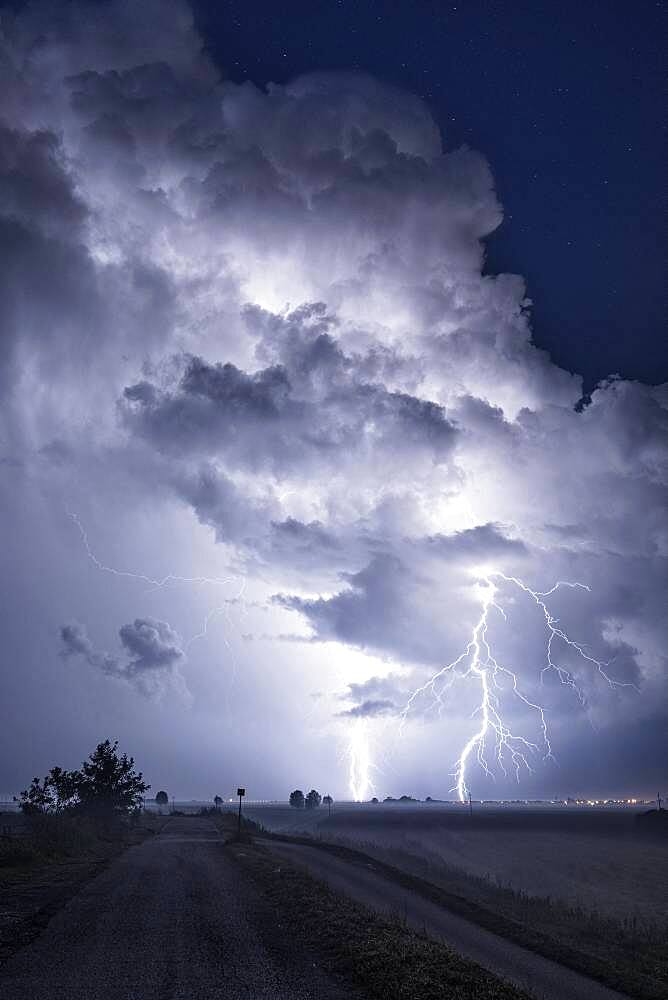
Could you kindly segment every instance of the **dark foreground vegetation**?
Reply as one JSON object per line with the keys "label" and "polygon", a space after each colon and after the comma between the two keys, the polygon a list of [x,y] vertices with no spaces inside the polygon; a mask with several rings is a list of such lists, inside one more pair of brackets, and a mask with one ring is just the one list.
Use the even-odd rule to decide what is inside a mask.
{"label": "dark foreground vegetation", "polygon": [[370,1000],[487,1000],[529,1000],[524,993],[500,981],[473,963],[456,955],[444,945],[409,929],[398,917],[393,921],[380,916],[329,889],[301,870],[282,864],[277,868],[276,857],[256,844],[249,848],[231,844],[229,849],[235,852],[243,867],[271,905],[266,918],[271,922],[263,930],[269,936],[275,923],[289,926],[291,941],[313,957],[329,976],[352,985]]}
{"label": "dark foreground vegetation", "polygon": [[3,824],[3,835],[0,839],[0,870],[18,868],[89,855],[107,854],[111,846],[121,848],[142,830],[141,807],[143,796],[150,786],[143,781],[143,776],[135,770],[134,759],[118,752],[118,744],[107,740],[98,745],[78,770],[69,771],[55,765],[43,779],[35,777],[29,787],[21,793],[18,800],[23,817],[22,824]]}
{"label": "dark foreground vegetation", "polygon": [[54,913],[68,901],[86,881],[95,876],[126,847],[156,832],[162,820],[147,816],[140,811],[143,794],[149,787],[135,770],[133,758],[118,752],[117,745],[107,740],[99,744],[79,770],[68,771],[56,766],[42,779],[36,777],[19,798],[21,813],[0,817],[0,962],[36,937]]}
{"label": "dark foreground vegetation", "polygon": [[668,915],[661,921],[643,921],[637,918],[619,920],[548,897],[535,897],[435,861],[395,847],[384,847],[375,843],[348,843],[341,837],[334,842],[307,837],[296,837],[264,833],[278,840],[308,843],[351,860],[374,861],[387,877],[493,932],[640,1000],[664,1000],[668,995]]}

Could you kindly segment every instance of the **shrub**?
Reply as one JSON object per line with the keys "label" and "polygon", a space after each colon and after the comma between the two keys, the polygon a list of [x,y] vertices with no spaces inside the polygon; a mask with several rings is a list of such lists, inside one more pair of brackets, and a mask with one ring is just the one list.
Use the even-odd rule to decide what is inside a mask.
{"label": "shrub", "polygon": [[22,792],[19,799],[20,807],[26,816],[34,817],[70,813],[76,813],[108,819],[114,817],[128,817],[141,806],[143,795],[151,787],[144,782],[142,774],[135,771],[133,758],[117,752],[118,743],[105,740],[96,747],[79,771],[67,771],[56,766],[41,780],[36,776],[29,787]]}

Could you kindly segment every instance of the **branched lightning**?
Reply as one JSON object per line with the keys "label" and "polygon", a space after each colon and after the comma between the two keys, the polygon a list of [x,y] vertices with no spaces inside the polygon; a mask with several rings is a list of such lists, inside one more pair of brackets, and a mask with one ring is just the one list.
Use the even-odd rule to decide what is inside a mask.
{"label": "branched lightning", "polygon": [[[246,585],[245,577],[218,578],[203,576],[188,577],[170,573],[161,578],[153,578],[143,573],[119,569],[105,564],[97,557],[90,544],[87,532],[76,513],[67,510],[68,516],[78,528],[87,556],[97,569],[117,577],[136,580],[147,584],[150,590],[160,589],[172,583],[181,583],[191,585],[227,586],[236,582],[241,582],[238,593],[221,605],[215,606],[207,612],[201,629],[185,642],[185,648],[189,648],[193,642],[206,636],[210,622],[221,614],[225,616],[229,625],[229,604],[242,600]],[[229,647],[229,642],[224,638],[225,645]]]}
{"label": "branched lightning", "polygon": [[490,616],[494,611],[507,621],[505,612],[497,600],[498,588],[494,581],[501,580],[519,589],[533,601],[543,614],[547,635],[545,662],[540,671],[541,683],[548,672],[554,672],[561,683],[571,688],[584,706],[585,698],[572,672],[555,661],[554,642],[561,642],[580,658],[593,666],[611,688],[632,687],[637,690],[633,684],[614,680],[607,671],[610,665],[588,654],[583,644],[572,639],[564,630],[548,608],[546,600],[560,588],[580,589],[589,592],[589,586],[578,582],[557,581],[547,592],[534,591],[518,578],[495,571],[481,576],[482,604],[480,616],[473,628],[471,638],[459,656],[436,672],[430,679],[411,694],[401,715],[401,729],[420,696],[427,694],[433,698],[433,705],[439,712],[445,707],[444,696],[458,680],[474,679],[480,690],[480,701],[473,714],[479,717],[479,726],[464,746],[455,764],[455,790],[461,802],[467,801],[469,793],[466,776],[469,763],[473,757],[485,774],[494,777],[487,755],[492,742],[494,760],[503,774],[507,774],[506,764],[514,770],[518,782],[522,770],[533,771],[528,758],[542,749],[538,744],[512,732],[502,718],[499,693],[504,690],[503,680],[510,684],[513,695],[537,715],[544,759],[553,758],[546,711],[542,706],[530,700],[520,689],[516,673],[499,662],[492,652],[489,638]]}
{"label": "branched lightning", "polygon": [[[531,772],[530,756],[542,752],[544,759],[554,759],[546,709],[523,693],[516,672],[500,662],[493,652],[489,631],[492,615],[508,620],[499,600],[498,581],[514,587],[526,596],[542,614],[546,633],[545,660],[538,673],[541,684],[548,673],[553,672],[561,684],[570,688],[584,706],[586,699],[572,671],[558,662],[556,649],[560,645],[593,668],[611,688],[636,687],[633,683],[616,680],[609,672],[610,662],[605,662],[590,654],[583,643],[571,638],[548,607],[548,599],[562,588],[591,592],[587,584],[560,580],[546,591],[534,591],[523,580],[496,570],[479,575],[478,584],[481,594],[481,611],[465,647],[456,658],[442,667],[410,695],[400,716],[400,732],[422,697],[426,695],[432,699],[431,707],[440,713],[446,708],[446,694],[460,681],[474,681],[479,691],[479,701],[471,717],[478,720],[477,727],[462,749],[454,765],[454,788],[460,801],[465,803],[469,794],[467,771],[474,760],[487,776],[493,777],[496,766],[506,776],[511,769],[519,782],[522,771]],[[240,581],[238,594],[208,611],[200,630],[185,643],[186,647],[206,636],[211,621],[223,614],[229,623],[229,604],[242,601],[246,583],[243,577],[216,578],[201,575],[189,577],[170,573],[159,579],[140,572],[118,569],[102,562],[93,551],[86,531],[77,514],[67,512],[79,531],[88,558],[98,570],[119,577],[140,581],[152,589],[160,589],[172,583],[221,587]],[[355,801],[364,801],[375,791],[372,776],[374,768],[367,719],[359,718],[352,724],[345,752],[348,762],[350,794]],[[507,690],[535,715],[540,733],[539,743],[513,732],[502,716],[500,695]]]}

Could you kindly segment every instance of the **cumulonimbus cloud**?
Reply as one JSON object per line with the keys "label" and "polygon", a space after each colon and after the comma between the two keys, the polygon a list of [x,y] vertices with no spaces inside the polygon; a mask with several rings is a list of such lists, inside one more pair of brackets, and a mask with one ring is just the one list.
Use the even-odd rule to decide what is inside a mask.
{"label": "cumulonimbus cloud", "polygon": [[[11,458],[56,480],[64,464],[103,478],[97,456],[155,504],[174,497],[214,530],[216,538],[319,640],[334,641],[382,655],[419,679],[458,650],[477,613],[476,581],[486,569],[520,572],[538,587],[574,577],[592,588],[581,601],[559,593],[557,603],[580,639],[641,690],[639,696],[595,690],[600,678],[585,680],[604,705],[602,721],[642,716],[666,698],[665,617],[660,599],[668,561],[668,389],[610,377],[583,402],[581,378],[556,366],[532,341],[530,304],[522,277],[485,273],[484,240],[503,220],[489,164],[473,149],[449,149],[424,103],[363,75],[315,74],[263,89],[222,80],[204,54],[185,3],[131,5],[115,0],[93,20],[38,5],[8,19],[2,44],[3,136],[0,256],[8,340],[2,378],[8,389],[4,428]],[[131,659],[121,668],[95,651],[81,631],[62,632],[69,649],[108,671],[141,676],[175,666],[182,653],[159,622],[137,621],[122,638]],[[536,672],[543,640],[529,617],[502,648],[523,670]],[[400,703],[397,689],[375,698],[352,687],[348,712],[362,716]],[[561,712],[564,694],[547,693]]]}

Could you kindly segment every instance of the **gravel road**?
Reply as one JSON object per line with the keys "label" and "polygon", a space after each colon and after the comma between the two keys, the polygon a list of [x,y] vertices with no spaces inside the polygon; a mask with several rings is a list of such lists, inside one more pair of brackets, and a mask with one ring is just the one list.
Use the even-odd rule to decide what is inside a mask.
{"label": "gravel road", "polygon": [[81,890],[50,922],[38,939],[14,955],[0,971],[1,1000],[349,1000],[354,994],[335,985],[303,955],[291,953],[288,929],[273,928],[277,949],[259,932],[256,916],[266,904],[244,877],[237,864],[227,856],[214,824],[205,819],[172,817],[159,835],[127,851]]}
{"label": "gravel road", "polygon": [[310,873],[334,889],[381,913],[397,915],[417,930],[425,929],[430,936],[447,944],[455,951],[505,980],[543,1000],[625,1000],[624,996],[554,962],[540,956],[492,933],[389,880],[371,866],[345,860],[323,850],[305,845],[263,841],[276,855],[294,864],[301,865]]}

